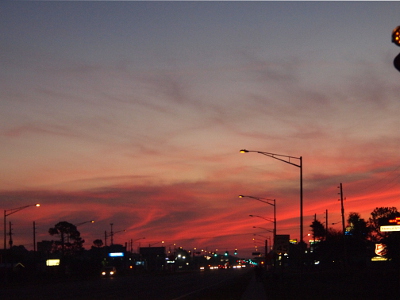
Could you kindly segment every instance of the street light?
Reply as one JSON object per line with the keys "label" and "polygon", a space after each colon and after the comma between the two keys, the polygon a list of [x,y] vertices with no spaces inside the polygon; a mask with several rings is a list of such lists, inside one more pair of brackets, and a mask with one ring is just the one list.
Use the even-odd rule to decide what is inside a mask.
{"label": "street light", "polygon": [[6,249],[6,217],[19,211],[28,207],[34,206],[38,207],[41,205],[38,203],[36,204],[28,205],[12,209],[6,210],[4,210],[4,244],[3,248],[5,252]]}
{"label": "street light", "polygon": [[[277,224],[276,219],[276,201],[275,199],[263,198],[251,196],[241,195],[239,195],[239,198],[249,198],[265,203],[270,205],[274,207],[274,216],[273,220],[267,220],[274,223],[274,228],[273,239],[274,245],[275,247],[276,237],[276,232],[277,232],[276,228]],[[252,216],[251,214],[250,216]]]}
{"label": "street light", "polygon": [[[241,152],[239,153],[246,153],[253,152],[261,154],[275,159],[281,161],[299,168],[300,170],[300,235],[301,243],[304,243],[303,236],[303,185],[302,164],[302,157],[297,157],[278,154],[271,153],[267,152],[257,151],[243,149],[239,151]],[[299,163],[295,163],[291,161],[294,160],[299,161]]]}
{"label": "street light", "polygon": [[89,220],[91,221],[87,221],[79,223],[75,225],[76,227],[87,223],[92,223],[96,222],[93,220]]}
{"label": "street light", "polygon": [[157,242],[152,244],[149,244],[149,247],[151,247],[159,243],[165,244],[164,243],[166,242],[162,241]]}

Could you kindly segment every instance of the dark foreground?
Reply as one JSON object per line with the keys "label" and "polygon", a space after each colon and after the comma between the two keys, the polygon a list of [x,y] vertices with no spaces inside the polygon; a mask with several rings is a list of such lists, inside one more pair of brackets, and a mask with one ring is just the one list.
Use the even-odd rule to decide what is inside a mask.
{"label": "dark foreground", "polygon": [[378,270],[374,269],[364,269],[360,270],[354,269],[345,271],[341,270],[307,271],[290,271],[271,273],[266,273],[264,280],[268,300],[278,300],[291,299],[304,300],[313,299],[336,300],[373,299],[399,299],[400,295],[400,291],[399,278],[400,272],[392,269],[382,269]]}
{"label": "dark foreground", "polygon": [[116,299],[145,300],[222,300],[228,299],[235,300],[240,300],[253,274],[252,270],[246,270],[217,270],[201,272],[197,271],[190,272],[137,274],[128,276],[120,276],[105,278],[93,278],[62,280],[54,280],[31,282],[27,284],[20,284],[11,286],[3,285],[0,289],[0,300],[23,300],[27,299],[32,300],[41,300],[54,299],[65,300],[69,299],[78,300]]}
{"label": "dark foreground", "polygon": [[[394,268],[385,268],[375,269],[369,268],[345,270],[296,270],[290,269],[274,271],[267,271],[263,270],[261,274],[256,272],[256,268],[249,268],[245,270],[220,270],[205,272],[193,272],[169,274],[140,274],[111,278],[94,278],[82,280],[58,280],[46,282],[40,281],[10,286],[0,285],[0,298],[9,300],[18,299],[42,300],[49,299],[72,299],[76,300],[99,299],[178,300],[245,300],[241,297],[249,286],[249,283],[254,276],[261,283],[258,288],[265,289],[266,300],[305,300],[311,299],[338,300],[375,299],[399,299],[400,291],[400,272]],[[256,298],[251,300],[265,300]]]}

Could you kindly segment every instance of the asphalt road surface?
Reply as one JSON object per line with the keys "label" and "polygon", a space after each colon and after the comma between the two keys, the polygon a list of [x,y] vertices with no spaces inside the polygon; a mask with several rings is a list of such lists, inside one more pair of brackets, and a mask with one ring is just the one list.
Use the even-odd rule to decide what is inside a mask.
{"label": "asphalt road surface", "polygon": [[81,280],[36,284],[23,285],[18,287],[9,287],[3,288],[0,292],[0,299],[4,300],[25,299],[33,300],[38,299],[43,300],[52,299],[75,299],[73,300],[102,299],[163,300],[222,300],[226,299],[233,300],[240,298],[247,286],[252,274],[251,270],[247,269],[230,269],[226,270],[213,270],[184,273],[164,274],[138,274],[131,276],[126,276],[110,278],[98,278],[87,280]]}

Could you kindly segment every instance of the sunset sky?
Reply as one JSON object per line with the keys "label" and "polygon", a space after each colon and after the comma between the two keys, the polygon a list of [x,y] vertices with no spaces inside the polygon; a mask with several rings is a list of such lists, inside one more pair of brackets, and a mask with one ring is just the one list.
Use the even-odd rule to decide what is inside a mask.
{"label": "sunset sky", "polygon": [[[95,239],[103,239],[113,222],[114,244],[134,241],[134,247],[162,244],[221,251],[239,249],[239,256],[247,256],[271,234],[256,226],[272,230],[273,224],[261,218],[250,218],[250,214],[273,218],[273,207],[249,198],[238,199],[239,194],[276,199],[277,217],[277,234],[289,234],[294,239],[299,239],[299,168],[256,153],[239,154],[242,148],[303,158],[304,202],[304,236],[308,233],[315,213],[322,223],[328,210],[328,224],[341,221],[338,184],[343,183],[345,213],[358,212],[366,220],[375,207],[400,205],[400,74],[393,66],[393,59],[400,51],[391,41],[391,32],[400,22],[400,2],[65,2],[8,2],[0,3],[0,210],[7,210],[41,202],[41,208],[30,207],[6,217],[12,223],[14,244],[33,249],[32,223],[36,222],[36,241],[51,240],[48,229],[63,220],[76,224],[91,220],[96,223],[78,226],[88,250]],[[341,223],[329,227],[341,230]]]}

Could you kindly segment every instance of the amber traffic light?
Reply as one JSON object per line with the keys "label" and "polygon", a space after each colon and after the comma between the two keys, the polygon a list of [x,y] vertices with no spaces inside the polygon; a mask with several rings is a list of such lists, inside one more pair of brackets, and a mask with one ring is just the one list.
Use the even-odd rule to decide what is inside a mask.
{"label": "amber traffic light", "polygon": [[393,30],[392,35],[392,42],[396,44],[396,45],[400,47],[400,26],[398,26]]}

